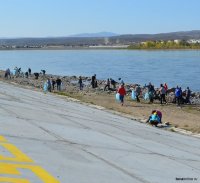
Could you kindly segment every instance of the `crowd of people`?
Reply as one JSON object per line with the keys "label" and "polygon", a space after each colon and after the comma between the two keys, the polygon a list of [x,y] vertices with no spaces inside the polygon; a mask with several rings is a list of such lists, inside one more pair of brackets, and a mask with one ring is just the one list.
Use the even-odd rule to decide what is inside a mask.
{"label": "crowd of people", "polygon": [[[12,73],[9,68],[7,69],[6,69],[4,77],[7,79],[11,79],[13,77],[17,77],[15,78],[21,77],[30,78],[28,77],[35,76],[33,77],[37,80],[38,79],[40,75],[44,78],[46,75],[46,70],[42,69],[41,72],[34,72],[32,75],[32,71],[31,68],[28,68],[26,72],[22,72],[21,69],[21,68],[16,67],[12,70],[14,71]],[[51,78],[47,78],[46,82],[44,84],[43,88],[47,88],[45,90],[49,91],[50,92],[54,91],[56,89],[57,91],[61,91],[62,80],[58,77],[56,79],[52,77]]]}
{"label": "crowd of people", "polygon": [[[55,80],[52,76],[51,78],[47,78],[47,80],[44,84],[44,89],[45,93],[47,91],[51,92],[56,90],[55,89],[58,91],[61,91],[62,81],[59,77]],[[55,87],[56,85],[56,89]]]}
{"label": "crowd of people", "polygon": [[[154,100],[159,100],[161,105],[166,104],[168,103],[166,98],[169,93],[168,86],[166,83],[162,84],[159,85],[161,86],[157,89],[154,88],[154,85],[151,84],[151,82],[143,87],[139,86],[141,85],[136,84],[132,92],[134,92],[134,97],[132,97],[132,99],[138,101],[136,102],[140,102],[140,98],[144,98],[145,100],[149,100],[149,103],[154,103]],[[189,87],[183,92],[181,88],[182,87],[177,86],[173,92],[174,93],[174,97],[172,101],[172,103],[178,104],[176,105],[179,106],[182,104],[191,104],[190,98],[191,96],[191,91]],[[120,100],[123,106],[124,100],[124,96],[126,95],[126,91],[124,86],[124,82],[122,83],[118,83],[119,85],[119,87],[117,91],[120,95]],[[104,88],[104,90],[109,89],[109,83],[107,79],[107,82]]]}
{"label": "crowd of people", "polygon": [[[140,86],[139,84],[133,85],[131,98],[139,103],[143,97],[145,100],[149,100],[149,103],[154,103],[155,100],[159,100],[161,105],[168,103],[167,96],[173,94],[174,97],[172,103],[176,103],[178,107],[182,104],[191,104],[190,98],[192,93],[189,87],[184,91],[182,91],[182,88],[178,86],[172,89],[168,89],[167,83],[161,84],[159,88],[155,88],[153,84],[150,81],[149,84],[144,86]],[[10,79],[13,77],[23,77],[28,78],[33,76],[36,81],[41,76],[44,82],[45,77],[47,79],[44,83],[43,90],[46,92],[51,92],[56,90],[61,92],[62,88],[62,80],[58,77],[54,77],[46,75],[46,70],[42,69],[41,72],[35,72],[33,74],[30,67],[24,74],[21,70],[21,68],[15,67],[12,73],[8,67],[5,72],[5,78]],[[117,92],[116,99],[120,102],[121,106],[124,106],[125,97],[130,90],[130,89],[126,90],[127,84],[126,86],[124,82],[120,77],[116,82],[113,78],[108,78],[105,83],[103,90],[105,91],[107,90]],[[147,121],[149,123],[156,126],[160,123],[162,123],[162,115],[161,111],[153,110]],[[102,86],[96,77],[95,73],[91,78],[91,88],[98,88],[98,85]],[[82,91],[84,87],[84,84],[82,76],[79,76],[78,81],[79,90]]]}
{"label": "crowd of people", "polygon": [[[167,95],[169,94],[168,85],[165,83],[160,85],[159,89],[155,89],[153,84],[151,82],[147,85],[143,86],[143,87],[137,84],[135,86],[132,90],[133,90],[134,94],[134,100],[138,101],[139,103],[142,97],[146,100],[149,100],[149,103],[154,103],[154,100],[159,100],[161,105],[166,104],[167,104]],[[124,96],[125,98],[127,91],[126,93],[125,85],[124,81],[120,78],[116,81],[112,78],[108,78],[105,83],[104,90],[116,91],[119,95],[119,100],[121,101],[121,105],[124,105]],[[21,68],[15,67],[13,72],[12,73],[8,67],[5,72],[5,78],[10,79],[12,76],[17,77],[22,76],[28,79],[31,75],[35,76],[36,81],[40,77],[38,76],[44,77],[46,74],[46,70],[42,69],[40,73],[39,72],[35,72],[32,74],[31,68],[28,68],[28,69],[25,73],[21,72]],[[182,91],[181,87],[177,86],[173,92],[174,92],[174,97],[172,102],[175,103],[179,106],[185,103],[190,104],[191,91],[189,87],[187,87],[186,91]],[[55,78],[51,77],[52,78],[47,78],[46,85],[48,85],[47,90],[51,92],[51,91],[58,90],[56,91],[61,91],[62,80],[58,77],[59,78]],[[98,87],[98,81],[95,73],[91,78],[91,87],[94,89]],[[78,80],[79,89],[82,90],[84,86],[82,77],[80,76]]]}
{"label": "crowd of people", "polygon": [[[161,105],[166,104],[168,103],[166,98],[170,91],[169,91],[167,83],[161,84],[160,85],[160,86],[157,90],[151,82],[147,85],[143,86],[143,87],[138,84],[137,83],[133,89],[132,89],[134,93],[135,98],[134,99],[138,102],[140,102],[140,99],[143,98],[146,100],[149,100],[149,103],[154,103],[154,100],[159,100]],[[191,91],[189,87],[183,92],[181,88],[177,86],[172,92],[174,93],[174,97],[172,103],[176,103],[179,107],[182,104],[191,104],[190,98],[191,96]],[[125,90],[125,86],[124,82],[120,77],[118,82],[117,82],[111,78],[108,78],[106,81],[104,89],[104,91],[109,90],[116,91],[122,96],[121,98],[121,102],[123,105],[125,93],[127,93],[123,91],[121,94],[121,90]],[[117,84],[119,85],[118,89],[116,88]]]}
{"label": "crowd of people", "polygon": [[[161,83],[159,88],[155,89],[153,84],[150,81],[149,85],[141,86],[137,83],[133,89],[132,89],[134,93],[135,98],[131,97],[139,103],[142,97],[146,100],[149,100],[149,103],[154,103],[154,100],[159,100],[161,105],[169,103],[168,102],[166,98],[169,93],[167,83],[162,84]],[[116,81],[112,78],[108,78],[105,83],[104,90],[117,91],[120,95],[120,99],[122,106],[124,103],[124,98],[127,92],[126,93],[125,85],[124,81],[120,78]],[[174,92],[174,97],[172,102],[177,104],[177,106],[181,106],[180,105],[185,103],[187,104],[191,104],[190,99],[191,95],[191,91],[189,87],[183,92],[181,88],[182,87],[177,86],[172,92]],[[28,69],[25,73],[21,72],[21,68],[15,67],[13,72],[12,73],[8,67],[5,72],[5,78],[9,79],[13,76],[17,77],[22,76],[28,78],[32,75],[35,76],[35,79],[38,79],[40,75],[43,77],[46,75],[46,70],[42,69],[40,73],[39,72],[35,72],[32,74],[31,68],[28,68]],[[50,77],[52,78],[47,78],[46,84],[49,86],[47,88],[50,92],[55,90],[60,91],[62,82],[60,78],[56,78]],[[98,81],[95,73],[91,78],[91,87],[95,89],[96,88],[98,87]],[[78,80],[79,88],[81,90],[83,90],[84,85],[82,77],[80,76]]]}

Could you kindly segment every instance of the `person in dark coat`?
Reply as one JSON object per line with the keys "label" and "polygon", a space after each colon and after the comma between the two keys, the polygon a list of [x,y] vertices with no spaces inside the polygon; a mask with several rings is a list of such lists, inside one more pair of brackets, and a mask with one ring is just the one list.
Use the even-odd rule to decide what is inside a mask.
{"label": "person in dark coat", "polygon": [[96,80],[96,75],[95,73],[92,77],[92,82],[91,80],[92,88],[98,87],[95,85],[97,85]]}
{"label": "person in dark coat", "polygon": [[83,77],[79,76],[79,82],[78,80],[79,85],[79,89],[82,90],[83,90],[83,83],[82,78]]}
{"label": "person in dark coat", "polygon": [[44,77],[46,73],[46,70],[41,70],[43,75]]}
{"label": "person in dark coat", "polygon": [[28,72],[25,72],[25,76],[27,79],[29,75]]}
{"label": "person in dark coat", "polygon": [[31,68],[28,68],[28,74],[31,75]]}
{"label": "person in dark coat", "polygon": [[52,78],[51,77],[52,89],[53,91],[55,88],[56,81]]}
{"label": "person in dark coat", "polygon": [[61,91],[61,84],[62,82],[60,78],[57,78],[56,80],[57,90],[60,91]]}
{"label": "person in dark coat", "polygon": [[191,104],[190,100],[191,92],[190,88],[188,87],[187,86],[186,93],[186,103]]}
{"label": "person in dark coat", "polygon": [[117,83],[114,79],[110,78],[110,82],[113,87],[113,89],[116,89],[116,83]]}
{"label": "person in dark coat", "polygon": [[39,75],[39,73],[34,73],[35,79],[38,79]]}

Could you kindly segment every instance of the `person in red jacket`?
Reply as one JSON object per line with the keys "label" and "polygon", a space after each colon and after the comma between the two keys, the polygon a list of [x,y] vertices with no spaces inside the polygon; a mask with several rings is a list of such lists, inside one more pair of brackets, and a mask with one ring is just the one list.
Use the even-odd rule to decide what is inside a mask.
{"label": "person in red jacket", "polygon": [[126,95],[126,91],[124,87],[124,84],[123,84],[119,87],[118,92],[120,96],[121,105],[123,106],[124,102],[124,96]]}

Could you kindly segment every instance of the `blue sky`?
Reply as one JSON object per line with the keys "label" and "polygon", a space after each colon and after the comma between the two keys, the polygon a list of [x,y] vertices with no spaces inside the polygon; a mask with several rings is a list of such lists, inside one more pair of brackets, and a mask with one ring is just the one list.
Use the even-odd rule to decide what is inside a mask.
{"label": "blue sky", "polygon": [[199,25],[200,13],[199,9],[200,5],[200,0],[1,0],[0,13],[0,37],[37,37],[60,36],[64,36],[81,33],[88,33],[106,31],[122,34],[158,33],[165,32],[196,30],[200,30],[200,23]]}

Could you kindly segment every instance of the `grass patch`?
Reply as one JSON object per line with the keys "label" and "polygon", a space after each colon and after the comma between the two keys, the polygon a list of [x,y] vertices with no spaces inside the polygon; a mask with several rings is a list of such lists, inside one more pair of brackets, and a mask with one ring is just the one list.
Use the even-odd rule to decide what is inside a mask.
{"label": "grass patch", "polygon": [[79,94],[71,92],[67,93],[69,92],[54,92],[58,95],[74,98],[79,100],[83,100],[81,99],[84,97]]}
{"label": "grass patch", "polygon": [[188,113],[195,114],[199,114],[200,108],[199,106],[194,106],[190,105],[192,106],[187,106],[183,108],[183,112],[184,111]]}

